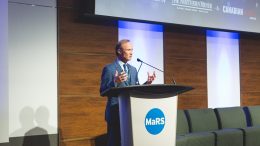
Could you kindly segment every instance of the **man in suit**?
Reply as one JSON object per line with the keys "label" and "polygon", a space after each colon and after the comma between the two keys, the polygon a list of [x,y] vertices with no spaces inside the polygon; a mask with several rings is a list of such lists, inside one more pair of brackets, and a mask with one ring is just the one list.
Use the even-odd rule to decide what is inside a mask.
{"label": "man in suit", "polygon": [[[123,39],[117,43],[116,48],[115,46],[116,59],[113,63],[106,65],[103,69],[102,75],[101,78],[100,93],[101,93],[107,89],[114,87],[123,87],[131,85],[137,85],[139,84],[137,71],[136,68],[127,63],[127,62],[131,60],[133,52],[133,48],[131,43],[128,39]],[[107,122],[108,144],[108,146],[121,146],[120,131],[120,124],[119,111],[118,98],[116,97],[108,97],[107,103],[106,107],[105,118]],[[151,76],[148,72],[148,78],[145,84],[151,84],[154,80],[156,76],[155,75],[155,71]]]}

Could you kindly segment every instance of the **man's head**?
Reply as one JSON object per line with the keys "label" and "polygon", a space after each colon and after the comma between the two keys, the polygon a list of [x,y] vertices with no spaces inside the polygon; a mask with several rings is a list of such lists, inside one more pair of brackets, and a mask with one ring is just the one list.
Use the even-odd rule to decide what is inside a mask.
{"label": "man's head", "polygon": [[122,40],[120,40],[117,44],[115,48],[116,54],[119,59],[125,63],[131,60],[133,52],[133,48],[131,42],[130,44],[130,40],[124,39]]}

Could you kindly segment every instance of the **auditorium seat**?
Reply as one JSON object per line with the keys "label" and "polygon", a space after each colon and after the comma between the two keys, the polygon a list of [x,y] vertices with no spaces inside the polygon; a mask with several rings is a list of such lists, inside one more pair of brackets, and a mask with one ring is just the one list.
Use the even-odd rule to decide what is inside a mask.
{"label": "auditorium seat", "polygon": [[249,115],[250,127],[247,128],[246,140],[245,145],[248,146],[260,146],[260,106],[247,106],[249,107],[245,107],[248,109],[249,113]]}
{"label": "auditorium seat", "polygon": [[260,146],[260,140],[259,142],[260,136],[260,128],[256,127],[247,127],[248,124],[247,123],[246,116],[244,112],[243,107],[230,107],[228,108],[219,108],[215,109],[219,120],[220,126],[223,129],[231,128],[234,129],[241,129],[243,133],[243,137],[239,136],[241,140],[240,143],[244,140],[243,142],[244,146]]}
{"label": "auditorium seat", "polygon": [[[207,109],[191,109],[187,110],[187,114],[190,124],[191,131],[192,133],[205,132],[212,133],[210,134],[214,135],[214,141],[213,141],[216,146],[243,146],[243,134],[241,130],[235,129],[219,129],[219,126],[217,118],[213,109],[209,108]],[[241,141],[241,145],[240,143]]]}
{"label": "auditorium seat", "polygon": [[186,146],[187,138],[184,136],[189,133],[189,129],[188,122],[186,118],[185,114],[183,110],[177,110],[177,120],[176,135],[176,146]]}
{"label": "auditorium seat", "polygon": [[214,134],[209,132],[195,132],[190,133],[189,131],[189,127],[187,119],[185,114],[183,110],[178,110],[177,115],[177,130],[176,135],[177,133],[176,140],[176,146],[214,146]]}
{"label": "auditorium seat", "polygon": [[[206,109],[195,109],[181,110],[177,110],[177,116],[176,139],[176,146],[260,146],[260,106],[250,106],[248,107],[240,107],[218,108],[214,109],[214,110],[210,108]],[[93,146],[105,145],[106,141],[106,134],[98,137],[93,137],[92,140]],[[248,116],[247,117],[243,109],[245,109]]]}
{"label": "auditorium seat", "polygon": [[251,124],[253,126],[260,126],[260,106],[249,106],[247,107],[250,114],[249,113],[250,117],[249,115],[250,118]]}

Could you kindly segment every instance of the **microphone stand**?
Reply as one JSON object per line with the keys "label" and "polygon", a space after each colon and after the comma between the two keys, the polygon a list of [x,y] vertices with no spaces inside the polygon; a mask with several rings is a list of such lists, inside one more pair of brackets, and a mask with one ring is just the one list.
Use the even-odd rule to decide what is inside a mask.
{"label": "microphone stand", "polygon": [[141,64],[138,70],[138,73],[143,63],[159,71],[164,73],[164,71],[153,66],[143,61],[138,58],[137,57],[137,61],[140,62],[141,62]]}
{"label": "microphone stand", "polygon": [[165,71],[162,71],[162,70],[155,67],[142,61],[143,60],[139,60],[142,62],[140,63],[143,63],[159,71],[163,72]]}
{"label": "microphone stand", "polygon": [[143,63],[141,60],[141,65],[140,65],[138,70],[137,72],[138,74]]}
{"label": "microphone stand", "polygon": [[[137,57],[137,61],[142,63],[141,64],[141,65],[140,65],[137,73],[139,73],[139,71],[141,67],[143,63],[161,72],[164,73],[164,71],[153,66],[143,61],[138,58]],[[174,78],[172,78],[172,81],[175,86],[176,84],[176,80],[175,82]]]}

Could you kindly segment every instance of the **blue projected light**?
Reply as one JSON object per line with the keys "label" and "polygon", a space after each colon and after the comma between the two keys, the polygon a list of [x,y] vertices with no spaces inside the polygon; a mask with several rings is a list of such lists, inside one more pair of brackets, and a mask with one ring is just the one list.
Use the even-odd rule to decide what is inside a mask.
{"label": "blue projected light", "polygon": [[119,20],[118,22],[118,26],[119,28],[132,29],[136,29],[143,30],[152,31],[163,32],[163,27],[162,25],[152,24],[144,23],[136,22],[132,22]]}
{"label": "blue projected light", "polygon": [[220,31],[207,30],[206,34],[207,32],[207,37],[219,37],[226,38],[235,39],[239,39],[239,33],[226,32]]}

